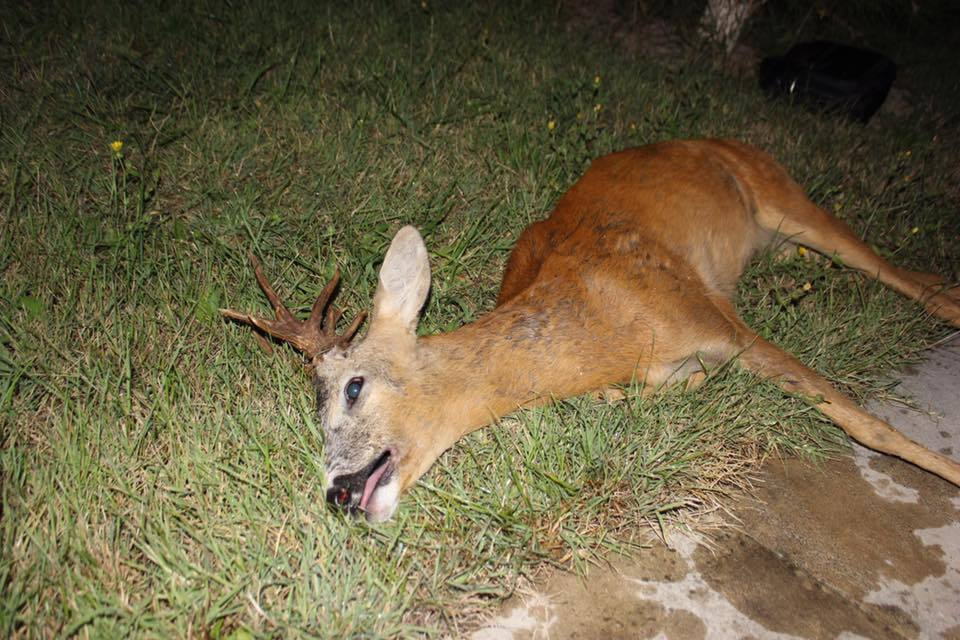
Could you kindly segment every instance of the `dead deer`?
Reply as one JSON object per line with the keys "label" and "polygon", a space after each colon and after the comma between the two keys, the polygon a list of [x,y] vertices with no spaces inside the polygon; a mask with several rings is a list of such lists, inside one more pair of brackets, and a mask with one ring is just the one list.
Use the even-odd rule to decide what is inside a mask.
{"label": "dead deer", "polygon": [[738,279],[756,250],[781,242],[806,246],[857,270],[922,303],[928,312],[960,328],[960,294],[935,275],[904,270],[888,263],[854,235],[850,228],[807,199],[801,187],[766,153],[741,143],[725,140],[668,141],[597,158],[580,180],[559,200],[549,217],[524,230],[508,260],[495,310],[450,333],[419,337],[414,332],[431,283],[428,255],[419,233],[411,226],[398,230],[381,265],[369,329],[363,340],[349,344],[362,316],[340,337],[333,332],[340,314],[331,308],[321,321],[337,279],[327,286],[306,323],[293,319],[254,262],[257,278],[276,311],[276,321],[222,309],[225,316],[250,325],[303,351],[311,362],[319,412],[324,429],[328,502],[350,511],[363,511],[371,522],[387,519],[394,513],[400,496],[459,438],[519,408],[642,379],[646,389],[687,378],[702,378],[705,368],[734,359],[754,374],[776,381],[785,391],[803,395],[855,440],[875,450],[897,456],[960,486],[960,464],[917,444],[834,389],[828,381],[773,344],[760,337],[739,318],[731,301]]}

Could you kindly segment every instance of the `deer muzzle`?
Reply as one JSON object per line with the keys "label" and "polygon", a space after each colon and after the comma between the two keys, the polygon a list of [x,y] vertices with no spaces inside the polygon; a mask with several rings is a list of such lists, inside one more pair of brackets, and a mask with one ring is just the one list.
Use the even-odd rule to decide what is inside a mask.
{"label": "deer muzzle", "polygon": [[395,509],[399,483],[395,477],[392,451],[386,450],[367,465],[356,472],[335,476],[326,492],[327,502],[333,507],[351,513],[364,512],[369,521],[380,521],[389,518]]}

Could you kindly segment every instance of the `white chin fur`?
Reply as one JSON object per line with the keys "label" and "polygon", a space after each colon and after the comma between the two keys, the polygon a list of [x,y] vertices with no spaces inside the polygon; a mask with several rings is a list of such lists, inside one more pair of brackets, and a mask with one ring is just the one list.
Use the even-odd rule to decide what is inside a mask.
{"label": "white chin fur", "polygon": [[389,519],[394,513],[398,505],[399,491],[399,483],[395,476],[388,483],[377,488],[372,495],[369,500],[366,507],[366,518],[368,522],[375,523],[382,522]]}

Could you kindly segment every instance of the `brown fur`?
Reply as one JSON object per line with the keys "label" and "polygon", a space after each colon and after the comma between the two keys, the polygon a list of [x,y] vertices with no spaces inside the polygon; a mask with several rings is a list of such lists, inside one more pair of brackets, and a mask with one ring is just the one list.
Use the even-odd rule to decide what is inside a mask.
{"label": "brown fur", "polygon": [[771,157],[759,150],[730,140],[668,141],[595,159],[586,174],[562,197],[548,218],[525,229],[508,261],[495,310],[451,333],[417,338],[412,331],[429,282],[425,251],[414,229],[400,232],[384,262],[369,336],[334,358],[320,357],[316,374],[335,394],[356,371],[387,371],[394,385],[369,389],[371,410],[326,409],[324,427],[363,424],[372,447],[361,447],[364,458],[331,461],[331,475],[367,464],[372,450],[390,449],[400,492],[416,481],[445,449],[469,432],[522,406],[641,379],[651,388],[666,381],[702,373],[700,363],[720,363],[735,357],[746,369],[775,380],[787,390],[823,400],[815,405],[854,439],[874,449],[901,457],[960,486],[960,464],[918,445],[862,409],[790,355],[756,335],[737,315],[730,300],[743,270],[756,251],[779,240],[804,245],[842,262],[921,302],[930,313],[960,327],[960,297],[935,275],[910,272],[889,264],[856,237],[848,227],[808,200],[803,191]]}
{"label": "brown fur", "polygon": [[[831,256],[924,303],[930,312],[960,327],[960,308],[954,296],[934,293],[932,287],[943,283],[936,275],[910,273],[890,265],[857,238],[848,227],[808,200],[801,189],[768,154],[734,141],[704,140],[662,143],[600,157],[559,202],[548,218],[525,229],[508,261],[495,311],[477,322],[452,333],[423,339],[422,350],[437,353],[431,368],[444,378],[465,381],[457,392],[471,408],[458,436],[534,399],[574,395],[639,376],[654,387],[688,360],[719,362],[738,355],[744,367],[778,381],[789,390],[826,400],[816,406],[865,446],[902,457],[960,485],[960,465],[914,443],[834,390],[827,381],[751,331],[738,317],[729,299],[750,257],[777,236]],[[442,357],[452,344],[484,356],[483,365],[467,371],[454,359]],[[524,340],[516,319],[537,317],[542,326],[537,340]]]}

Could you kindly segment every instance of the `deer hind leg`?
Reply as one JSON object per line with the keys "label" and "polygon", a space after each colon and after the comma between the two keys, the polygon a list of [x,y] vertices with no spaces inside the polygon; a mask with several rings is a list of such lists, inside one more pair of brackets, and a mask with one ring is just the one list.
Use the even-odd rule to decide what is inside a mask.
{"label": "deer hind leg", "polygon": [[727,300],[714,300],[715,305],[735,328],[735,338],[731,341],[732,354],[745,369],[775,382],[786,391],[803,395],[814,400],[814,406],[842,429],[850,437],[867,447],[891,455],[899,457],[960,487],[960,464],[913,441],[882,420],[863,410],[851,399],[838,391],[824,378],[798,361],[795,357],[760,337],[742,322]]}
{"label": "deer hind leg", "polygon": [[546,231],[545,221],[540,221],[529,226],[522,232],[508,258],[497,299],[497,306],[501,306],[522,291],[533,282],[549,249],[549,244],[545,237]]}
{"label": "deer hind leg", "polygon": [[928,312],[960,328],[960,288],[950,289],[945,279],[934,274],[910,271],[893,265],[880,256],[856,236],[847,225],[808,200],[798,185],[791,181],[782,193],[771,199],[777,206],[771,206],[760,203],[757,216],[759,224],[768,230],[786,236],[790,242],[805,245],[825,255],[836,258],[844,264],[863,272],[902,294],[923,304]]}

